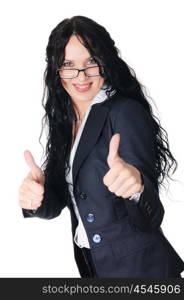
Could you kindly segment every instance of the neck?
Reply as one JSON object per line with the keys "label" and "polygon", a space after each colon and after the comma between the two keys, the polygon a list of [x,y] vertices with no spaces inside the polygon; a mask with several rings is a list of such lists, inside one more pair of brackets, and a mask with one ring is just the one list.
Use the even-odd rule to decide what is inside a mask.
{"label": "neck", "polygon": [[74,103],[74,107],[77,118],[77,120],[82,120],[86,113],[87,109],[91,103],[91,101],[90,101],[83,103],[81,103],[77,102],[79,103]]}

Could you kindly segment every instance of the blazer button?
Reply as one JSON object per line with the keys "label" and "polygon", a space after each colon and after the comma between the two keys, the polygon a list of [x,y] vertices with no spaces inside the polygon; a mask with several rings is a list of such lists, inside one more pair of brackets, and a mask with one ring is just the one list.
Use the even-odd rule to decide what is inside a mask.
{"label": "blazer button", "polygon": [[84,193],[80,193],[80,196],[79,194],[80,199],[84,199],[83,200],[87,198],[87,195]]}
{"label": "blazer button", "polygon": [[87,221],[89,222],[93,222],[94,220],[94,214],[89,213],[87,217]]}
{"label": "blazer button", "polygon": [[94,234],[93,239],[94,242],[96,243],[100,243],[101,239],[101,236],[98,234]]}

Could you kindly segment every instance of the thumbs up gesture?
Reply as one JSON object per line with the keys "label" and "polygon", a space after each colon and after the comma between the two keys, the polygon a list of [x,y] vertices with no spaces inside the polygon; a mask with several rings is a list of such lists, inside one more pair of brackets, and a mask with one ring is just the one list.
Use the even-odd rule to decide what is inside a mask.
{"label": "thumbs up gesture", "polygon": [[120,196],[124,198],[128,198],[138,192],[141,192],[142,188],[143,188],[141,176],[139,170],[133,166],[127,163],[119,156],[118,152],[120,141],[120,134],[116,134],[112,136],[109,147],[109,153],[107,158],[107,162],[110,168],[103,178],[103,181],[110,191],[114,193],[118,196]]}
{"label": "thumbs up gesture", "polygon": [[41,206],[44,194],[44,187],[45,177],[43,171],[36,164],[32,155],[30,151],[24,151],[24,157],[26,162],[30,169],[30,171],[27,176],[22,182],[21,186],[19,188],[19,204],[22,208],[34,210]]}

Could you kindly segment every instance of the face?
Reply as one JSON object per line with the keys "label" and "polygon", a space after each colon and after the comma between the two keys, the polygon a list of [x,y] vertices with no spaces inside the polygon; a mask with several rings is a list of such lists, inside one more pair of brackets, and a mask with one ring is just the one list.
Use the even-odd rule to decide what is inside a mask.
{"label": "face", "polygon": [[[61,79],[62,85],[68,93],[74,102],[79,102],[79,104],[85,102],[90,102],[96,95],[99,91],[103,85],[104,79],[102,76],[90,77],[85,76],[84,72],[79,72],[78,77],[71,79]],[[91,56],[87,49],[84,47],[75,35],[72,35],[67,44],[65,48],[65,57],[63,63],[62,68],[76,68],[81,69],[97,65],[97,64]]]}

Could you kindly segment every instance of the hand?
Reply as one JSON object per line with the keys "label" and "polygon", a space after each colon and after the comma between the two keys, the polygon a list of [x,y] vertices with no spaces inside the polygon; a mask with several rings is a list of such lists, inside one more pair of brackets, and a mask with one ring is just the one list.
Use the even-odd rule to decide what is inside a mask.
{"label": "hand", "polygon": [[114,193],[118,196],[120,196],[124,198],[128,198],[138,192],[141,192],[143,187],[140,171],[138,169],[131,165],[127,163],[119,156],[118,151],[119,146],[120,142],[120,136],[119,134],[115,134],[111,139],[109,147],[109,153],[107,158],[107,162],[110,168],[110,169],[103,178],[103,181],[110,191]]}
{"label": "hand", "polygon": [[24,155],[26,162],[30,168],[30,171],[27,176],[23,181],[19,189],[19,204],[22,208],[34,210],[41,206],[43,200],[44,192],[44,187],[45,177],[43,171],[36,164],[32,155],[30,151],[24,151]]}

